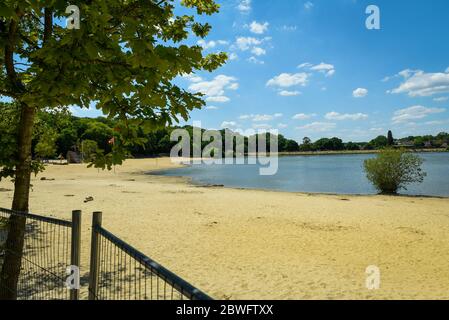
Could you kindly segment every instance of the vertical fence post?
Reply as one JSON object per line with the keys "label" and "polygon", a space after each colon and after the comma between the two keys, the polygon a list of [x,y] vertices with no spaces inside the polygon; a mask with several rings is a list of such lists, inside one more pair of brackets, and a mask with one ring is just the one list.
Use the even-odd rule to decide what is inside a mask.
{"label": "vertical fence post", "polygon": [[102,212],[94,212],[92,217],[91,244],[91,250],[89,280],[89,300],[96,300],[97,294],[99,275],[98,271],[99,267],[100,251],[100,242],[99,235],[97,231],[97,227],[101,227],[102,221]]}
{"label": "vertical fence post", "polygon": [[75,288],[70,290],[70,300],[79,300],[79,283],[80,281],[79,276],[80,262],[81,240],[81,210],[73,210],[72,213],[71,248],[71,265],[78,268],[78,273],[74,275],[78,277],[75,280]]}

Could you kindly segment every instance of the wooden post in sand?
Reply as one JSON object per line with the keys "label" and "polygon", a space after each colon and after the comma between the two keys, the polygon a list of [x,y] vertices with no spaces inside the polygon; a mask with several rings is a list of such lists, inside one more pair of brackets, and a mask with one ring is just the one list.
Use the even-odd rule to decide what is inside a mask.
{"label": "wooden post in sand", "polygon": [[99,275],[98,270],[99,272],[100,248],[100,242],[99,235],[96,229],[101,226],[102,222],[102,212],[94,212],[92,217],[91,244],[91,250],[89,280],[89,300],[96,300],[97,296],[98,285]]}
{"label": "wooden post in sand", "polygon": [[[72,213],[72,223],[71,246],[71,265],[77,267],[79,271],[80,266],[80,262],[81,240],[81,210],[73,210]],[[70,290],[70,300],[79,300],[79,288],[75,288]],[[79,287],[79,278],[75,280],[77,285]],[[79,277],[79,272],[78,275]]]}

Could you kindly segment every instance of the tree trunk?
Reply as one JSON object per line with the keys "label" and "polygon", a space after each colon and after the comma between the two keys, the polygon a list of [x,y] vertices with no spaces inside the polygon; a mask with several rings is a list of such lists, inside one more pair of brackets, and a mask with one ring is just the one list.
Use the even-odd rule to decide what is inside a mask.
{"label": "tree trunk", "polygon": [[[36,111],[34,107],[30,107],[22,103],[21,110],[20,124],[18,130],[18,150],[15,180],[14,196],[12,206],[12,210],[23,212],[28,212],[29,206],[29,198],[31,171],[31,164],[32,158],[31,149],[33,128]],[[25,231],[26,218],[12,215],[9,221],[8,237],[6,243],[6,250],[2,269],[0,275],[0,300],[15,300],[17,297],[17,286],[20,273]]]}

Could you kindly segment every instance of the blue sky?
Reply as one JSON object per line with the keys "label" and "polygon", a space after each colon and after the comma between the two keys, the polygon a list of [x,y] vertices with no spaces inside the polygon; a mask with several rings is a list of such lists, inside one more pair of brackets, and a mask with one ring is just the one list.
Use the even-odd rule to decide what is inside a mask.
{"label": "blue sky", "polygon": [[[185,88],[206,93],[207,109],[192,112],[192,120],[201,121],[203,127],[218,129],[225,127],[233,129],[277,129],[287,137],[300,140],[305,136],[313,138],[338,136],[347,141],[361,141],[368,140],[391,129],[397,138],[410,135],[433,134],[449,130],[449,2],[445,0],[381,0],[373,1],[351,0],[281,0],[220,0],[221,10],[219,14],[201,19],[210,22],[214,29],[203,42],[191,38],[190,44],[197,43],[203,46],[207,52],[226,51],[232,59],[223,67],[213,73],[199,73],[176,80]],[[381,30],[369,30],[365,27],[366,7],[375,3],[380,9]],[[80,116],[96,116],[98,111],[75,111]]]}

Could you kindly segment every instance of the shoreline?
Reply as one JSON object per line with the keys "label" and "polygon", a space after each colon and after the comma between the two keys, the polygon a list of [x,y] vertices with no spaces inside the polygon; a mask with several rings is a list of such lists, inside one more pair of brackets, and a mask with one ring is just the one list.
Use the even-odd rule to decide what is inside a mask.
{"label": "shoreline", "polygon": [[[79,209],[83,211],[82,225],[81,274],[86,275],[89,258],[91,215],[92,211],[103,211],[103,224],[105,228],[206,293],[217,299],[407,299],[449,299],[449,200],[434,198],[371,196],[317,195],[272,191],[201,187],[193,186],[185,178],[169,177],[141,173],[180,166],[165,158],[154,159],[128,160],[114,172],[105,172],[78,165],[59,166],[49,165],[44,173],[32,178],[31,209],[33,213],[70,220],[71,210]],[[371,265],[379,266],[382,273],[381,289],[375,292],[365,288],[366,268]],[[11,191],[0,191],[0,207],[10,207],[13,188],[11,182],[2,180],[0,188]],[[86,196],[92,196],[94,201],[83,203]],[[42,182],[41,177],[50,178]]]}

